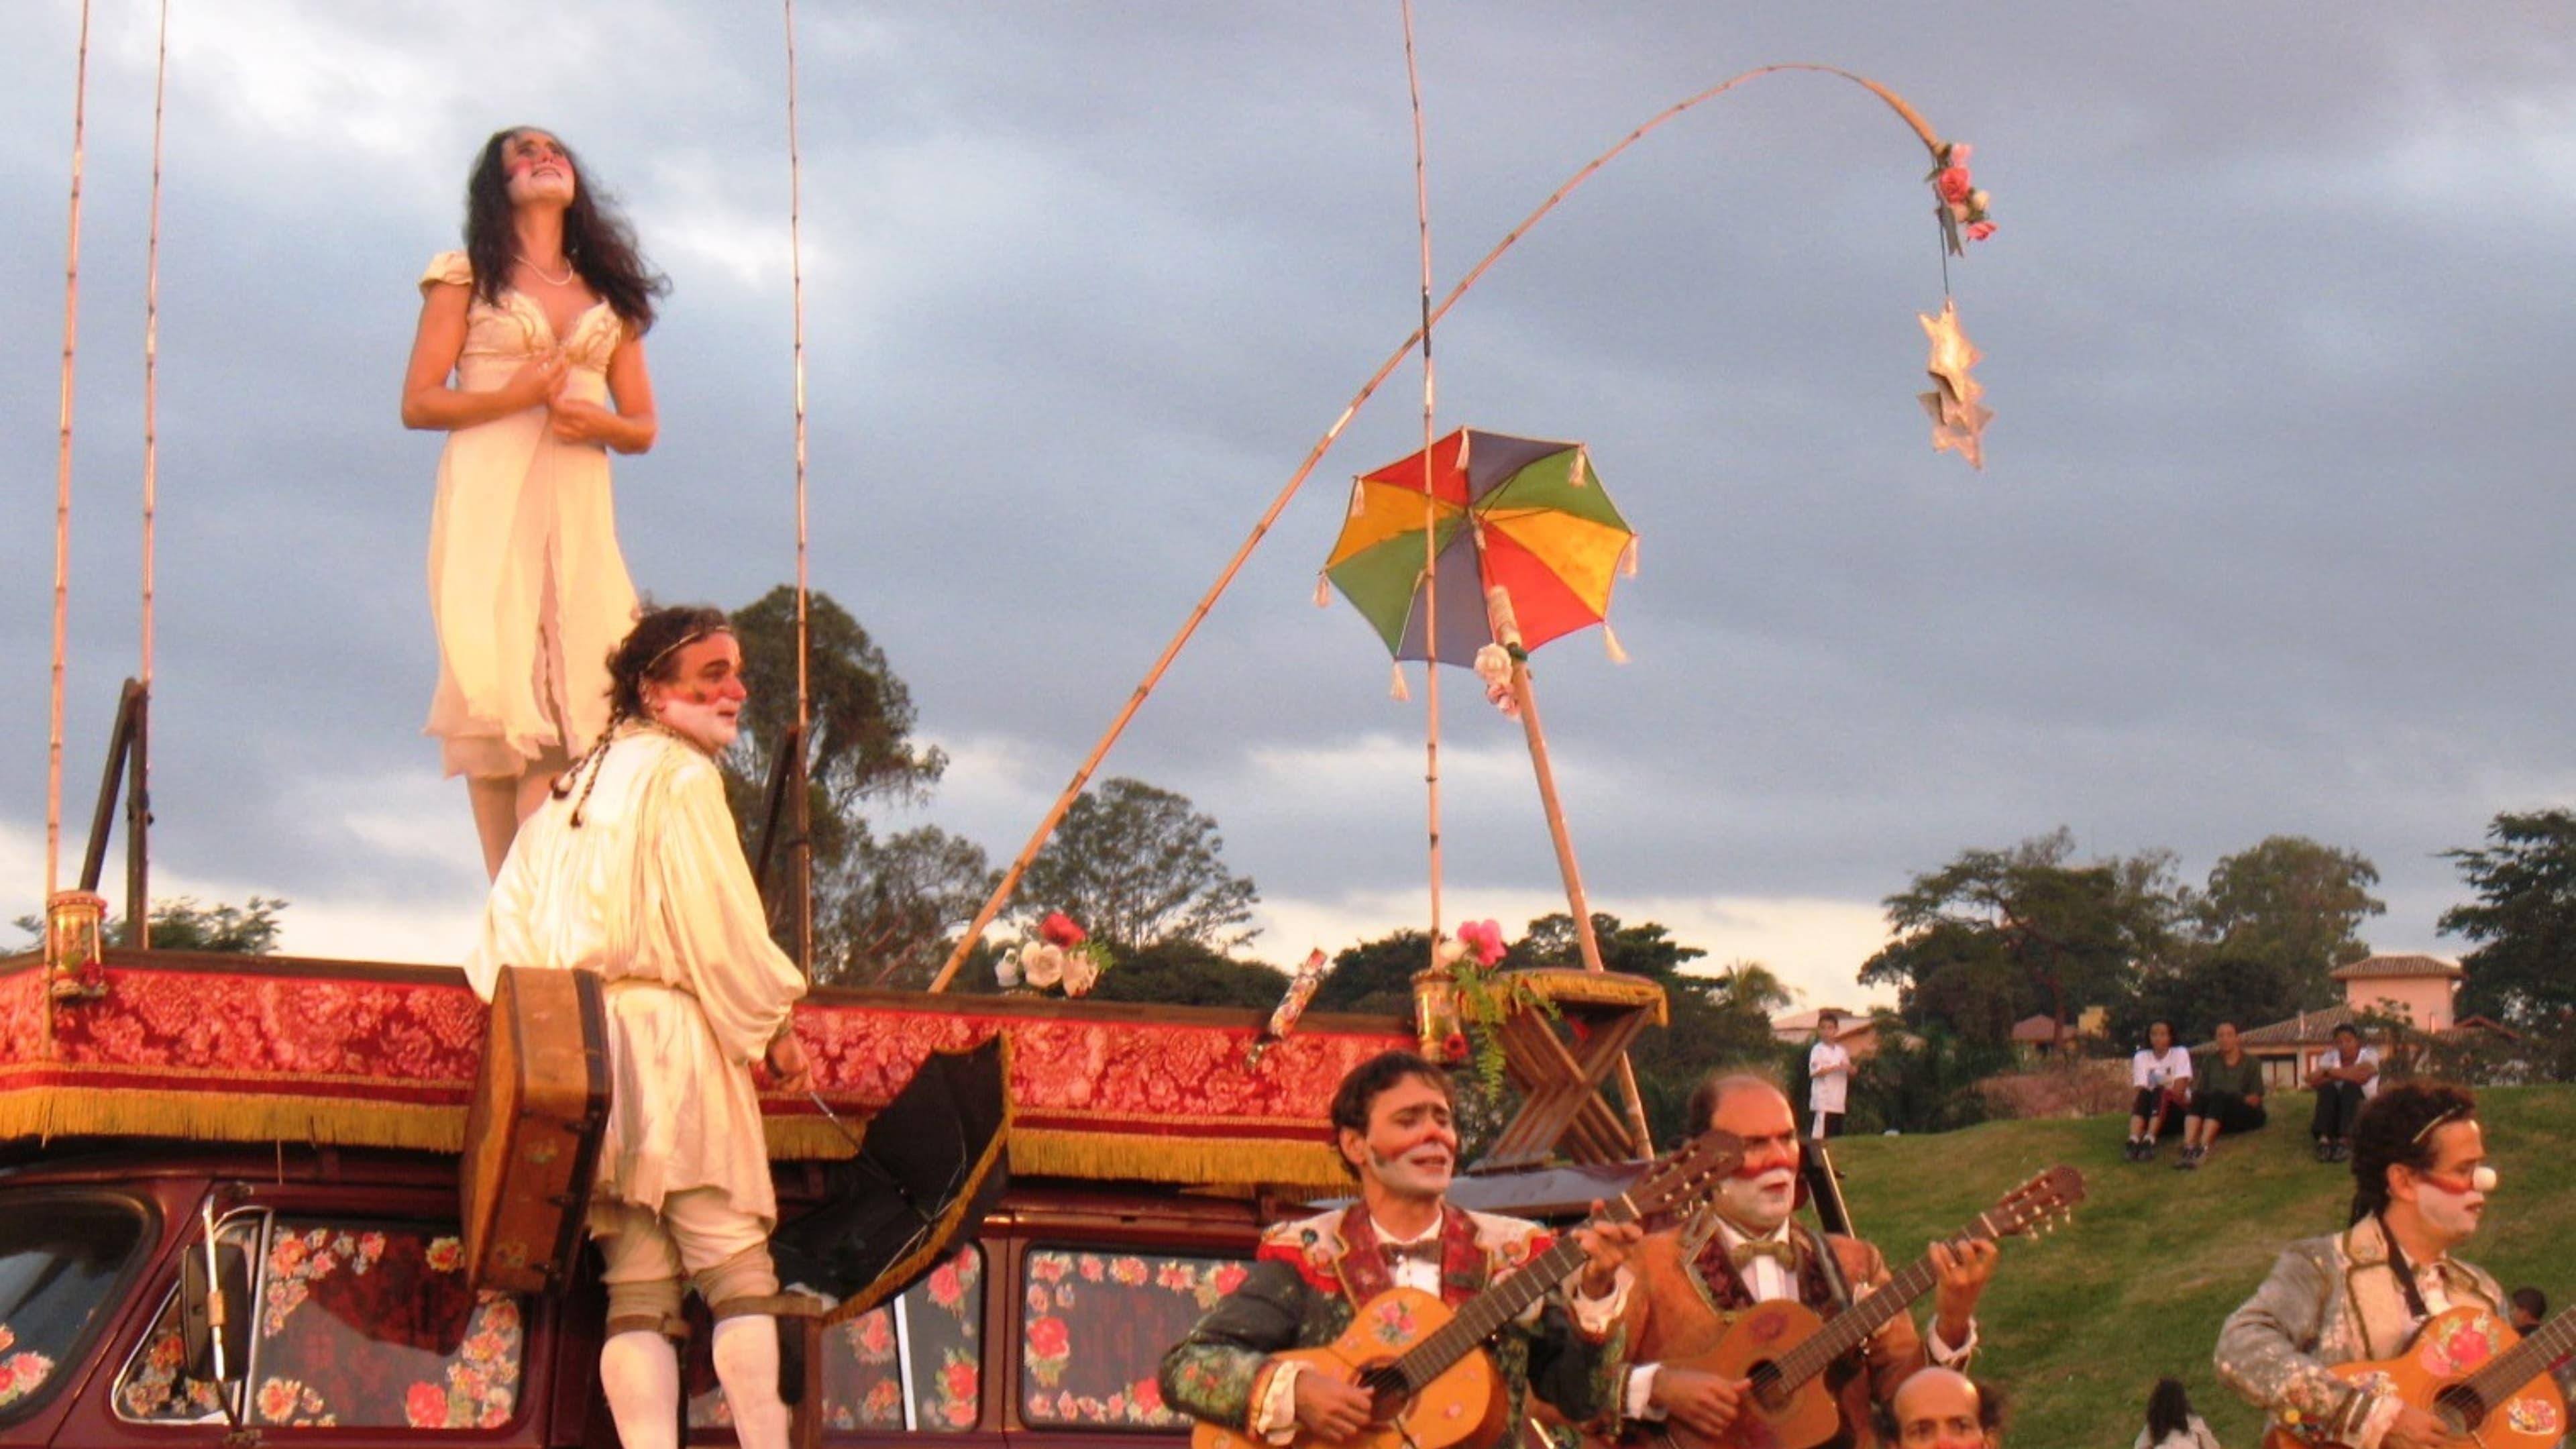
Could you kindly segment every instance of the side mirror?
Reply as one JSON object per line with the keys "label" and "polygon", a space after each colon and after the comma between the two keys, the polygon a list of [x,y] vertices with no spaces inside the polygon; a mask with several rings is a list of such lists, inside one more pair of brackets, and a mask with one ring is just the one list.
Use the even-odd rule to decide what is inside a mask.
{"label": "side mirror", "polygon": [[[250,1347],[251,1279],[249,1257],[239,1244],[226,1242],[216,1248],[213,1268],[201,1244],[183,1253],[181,1328],[188,1376],[206,1382],[240,1378],[246,1372]],[[217,1344],[221,1344],[221,1375],[217,1374]]]}

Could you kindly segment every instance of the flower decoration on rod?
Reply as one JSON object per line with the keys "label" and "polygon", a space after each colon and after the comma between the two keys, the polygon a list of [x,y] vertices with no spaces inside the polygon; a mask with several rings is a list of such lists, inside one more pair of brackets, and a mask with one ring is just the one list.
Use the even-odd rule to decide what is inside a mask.
{"label": "flower decoration on rod", "polygon": [[996,965],[996,982],[1009,993],[1043,994],[1060,988],[1065,997],[1085,997],[1114,962],[1106,946],[1088,939],[1086,931],[1061,911],[1051,911],[1037,924],[1036,937],[1013,948]]}
{"label": "flower decoration on rod", "polygon": [[1969,165],[1972,147],[1966,143],[1944,143],[1937,148],[1935,166],[1929,178],[1940,204],[1936,212],[1949,254],[1964,255],[1963,241],[1984,241],[1997,229],[1988,212],[1989,194],[1975,187]]}

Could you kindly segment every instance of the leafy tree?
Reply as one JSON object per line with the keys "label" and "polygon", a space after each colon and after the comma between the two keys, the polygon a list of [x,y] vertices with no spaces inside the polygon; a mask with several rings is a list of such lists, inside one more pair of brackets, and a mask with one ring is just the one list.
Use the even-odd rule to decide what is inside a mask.
{"label": "leafy tree", "polygon": [[2463,1015],[2483,1014],[2519,1027],[2563,1031],[2576,1015],[2576,811],[2552,809],[2528,813],[2499,812],[2488,825],[2486,847],[2446,851],[2480,899],[2444,912],[2439,929],[2482,943],[2462,960],[2465,974],[2459,1006]]}
{"label": "leafy tree", "polygon": [[1412,976],[1429,965],[1429,936],[1424,930],[1404,929],[1339,951],[1310,1003],[1310,1010],[1405,1016],[1409,1019],[1413,1013]]}
{"label": "leafy tree", "polygon": [[1161,943],[1186,940],[1221,952],[1246,943],[1255,932],[1244,928],[1259,897],[1252,881],[1224,869],[1216,821],[1196,811],[1187,797],[1120,776],[1079,797],[1068,810],[1053,837],[1023,875],[1012,904],[1024,914],[1061,909],[1122,957]]}
{"label": "leafy tree", "polygon": [[1197,942],[1177,939],[1156,943],[1119,958],[1114,968],[1101,975],[1093,999],[1269,1009],[1281,999],[1289,982],[1286,974],[1266,964],[1232,959]]}
{"label": "leafy tree", "polygon": [[[272,955],[283,928],[278,916],[289,904],[286,900],[252,894],[241,907],[222,902],[208,907],[187,896],[158,902],[150,911],[150,945],[155,949],[253,955]],[[29,935],[27,950],[42,947],[43,927],[40,916],[18,917],[14,924]],[[131,944],[123,916],[106,924],[105,943],[119,948]]]}
{"label": "leafy tree", "polygon": [[2131,993],[2142,964],[2168,957],[2177,946],[2178,909],[2170,853],[2158,850],[2074,866],[2072,833],[2063,828],[2006,850],[1971,849],[1884,901],[1899,940],[1864,965],[1862,984],[1895,983],[1909,1021],[1938,1020],[1982,1043],[2002,1042],[2014,1015],[2035,1008],[2065,1024],[2085,1005],[2118,1003]]}
{"label": "leafy tree", "polygon": [[2240,1009],[2266,1021],[2332,1005],[2340,996],[2328,972],[2367,956],[2369,949],[2356,933],[2362,921],[2386,909],[2367,889],[2380,880],[2376,866],[2357,853],[2326,846],[2306,837],[2275,835],[2253,847],[2222,858],[2209,875],[2206,893],[2186,894],[2185,905],[2208,954],[2224,969],[2200,972],[2197,989],[2216,988],[2236,998]]}
{"label": "leafy tree", "polygon": [[1914,1039],[1899,1031],[1882,1030],[1878,1052],[1854,1067],[1849,1126],[1860,1131],[1941,1132],[1972,1125],[1988,1117],[1987,1105],[1977,1083],[2013,1065],[2009,1044],[1968,1040],[1936,1025]]}
{"label": "leafy tree", "polygon": [[842,984],[893,987],[925,987],[1000,878],[978,845],[928,825],[879,841],[862,820],[853,820],[849,852],[830,871],[817,871],[818,916],[815,973],[818,980]]}

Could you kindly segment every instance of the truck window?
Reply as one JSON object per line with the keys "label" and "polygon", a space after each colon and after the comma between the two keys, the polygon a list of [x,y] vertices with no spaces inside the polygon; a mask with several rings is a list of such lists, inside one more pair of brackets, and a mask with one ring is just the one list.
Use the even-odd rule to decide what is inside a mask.
{"label": "truck window", "polygon": [[1162,1402],[1156,1376],[1164,1352],[1246,1276],[1249,1264],[1243,1259],[1060,1248],[1033,1248],[1024,1256],[1022,1418],[1033,1427],[1179,1427],[1188,1420]]}
{"label": "truck window", "polygon": [[[248,1221],[257,1264],[246,1421],[270,1427],[403,1427],[432,1430],[490,1429],[508,1424],[516,1412],[524,1352],[523,1309],[517,1297],[467,1288],[461,1245],[450,1225],[253,1216],[227,1224],[227,1235]],[[120,1417],[147,1422],[195,1421],[220,1407],[211,1389],[183,1376],[172,1301],[120,1376],[113,1399]]]}
{"label": "truck window", "polygon": [[[217,1383],[192,1377],[187,1371],[179,1285],[174,1281],[164,1293],[161,1310],[118,1378],[111,1402],[118,1418],[138,1423],[192,1423],[222,1418],[223,1403]],[[268,1215],[254,1211],[229,1217],[220,1227],[219,1242],[240,1248],[255,1264]],[[188,1251],[203,1252],[202,1240],[192,1243]]]}
{"label": "truck window", "polygon": [[48,1395],[58,1369],[74,1361],[121,1272],[136,1255],[150,1221],[141,1204],[116,1196],[0,1195],[0,1422],[30,1411]]}
{"label": "truck window", "polygon": [[[900,1431],[961,1434],[975,1428],[981,1416],[982,1294],[984,1263],[981,1247],[969,1245],[891,1302],[822,1333],[824,1431]],[[692,1399],[689,1416],[692,1427],[711,1427],[731,1422],[719,1389],[711,1389]]]}

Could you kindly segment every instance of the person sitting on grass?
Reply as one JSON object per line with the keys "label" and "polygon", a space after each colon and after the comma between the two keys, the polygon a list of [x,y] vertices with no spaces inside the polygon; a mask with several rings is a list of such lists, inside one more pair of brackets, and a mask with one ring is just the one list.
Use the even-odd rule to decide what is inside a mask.
{"label": "person sitting on grass", "polygon": [[2163,1377],[2153,1386],[2146,1408],[2146,1424],[2133,1443],[2133,1449],[2220,1449],[2219,1443],[2202,1418],[2193,1411],[2184,1384],[2172,1377]]}
{"label": "person sitting on grass", "polygon": [[2158,1141],[2173,1123],[2181,1121],[2194,1068],[2189,1053],[2175,1044],[2172,1023],[2159,1019],[2149,1026],[2149,1045],[2133,1054],[2131,1071],[2134,1096],[2125,1157],[2132,1162],[2153,1160]]}
{"label": "person sitting on grass", "polygon": [[2304,1081],[2317,1098],[2310,1131],[2316,1143],[2316,1159],[2321,1163],[2350,1161],[2352,1127],[2365,1103],[2378,1094],[2378,1060],[2376,1049],[2362,1045],[2358,1028],[2348,1022],[2333,1028],[2333,1046],[2323,1053]]}
{"label": "person sitting on grass", "polygon": [[2190,1107],[2184,1120],[2184,1146],[2175,1168],[2185,1170],[2197,1169],[2222,1131],[2237,1133],[2250,1132],[2266,1125],[2261,1064],[2243,1052],[2237,1026],[2223,1021],[2216,1027],[2216,1051],[2195,1061]]}

